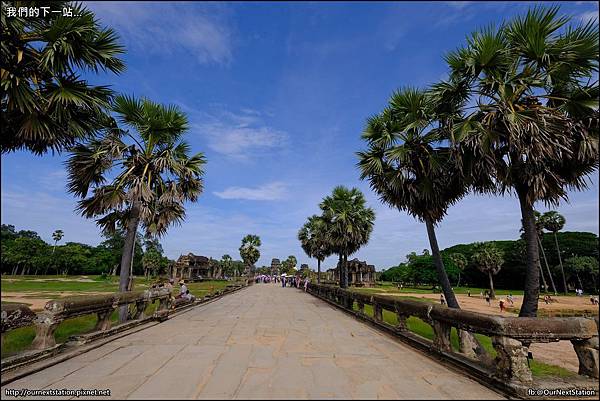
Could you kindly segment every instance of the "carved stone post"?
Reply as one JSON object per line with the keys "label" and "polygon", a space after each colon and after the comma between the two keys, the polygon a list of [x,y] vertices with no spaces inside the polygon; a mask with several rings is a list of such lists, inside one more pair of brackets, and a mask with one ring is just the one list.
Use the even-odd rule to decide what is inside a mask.
{"label": "carved stone post", "polygon": [[136,320],[140,320],[144,318],[145,317],[144,312],[148,304],[148,303],[144,298],[143,300],[139,300],[135,302],[135,312],[132,317],[132,319]]}
{"label": "carved stone post", "polygon": [[362,314],[365,314],[364,307],[364,302],[360,300],[358,300],[357,303],[359,312]]}
{"label": "carved stone post", "polygon": [[532,375],[527,362],[528,348],[522,345],[520,341],[506,337],[494,336],[492,340],[493,345],[497,353],[496,361],[496,369],[495,376],[501,380],[518,384],[532,384]]}
{"label": "carved stone post", "polygon": [[111,325],[111,315],[114,310],[113,308],[100,312],[97,313],[97,322],[95,328],[96,331],[104,331],[110,329]]}
{"label": "carved stone post", "polygon": [[459,352],[468,357],[472,359],[477,359],[477,355],[475,350],[478,345],[475,340],[473,336],[468,331],[462,330],[458,330],[459,346]]}
{"label": "carved stone post", "polygon": [[452,352],[451,341],[451,326],[445,323],[437,321],[433,321],[432,327],[434,331],[433,347],[438,351],[448,352]]}
{"label": "carved stone post", "polygon": [[579,340],[581,341],[573,340],[571,341],[579,360],[579,367],[578,374],[589,376],[598,379],[599,377],[599,341],[598,337],[594,337],[587,340]]}
{"label": "carved stone post", "polygon": [[396,311],[397,321],[396,330],[399,331],[407,331],[408,329],[407,325],[406,320],[409,316],[404,314],[397,309]]}
{"label": "carved stone post", "polygon": [[373,309],[374,317],[377,322],[382,322],[383,320],[383,310],[381,305],[374,301],[373,304]]}
{"label": "carved stone post", "polygon": [[42,311],[36,318],[34,323],[35,325],[36,336],[31,345],[33,349],[40,350],[56,346],[56,342],[54,336],[56,329],[60,323],[60,320],[56,320],[53,315]]}

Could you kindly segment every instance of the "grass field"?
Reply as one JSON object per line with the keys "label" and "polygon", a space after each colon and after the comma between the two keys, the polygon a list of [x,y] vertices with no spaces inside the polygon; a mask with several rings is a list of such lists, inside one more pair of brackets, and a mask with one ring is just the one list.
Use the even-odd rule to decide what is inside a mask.
{"label": "grass field", "polygon": [[[397,285],[389,282],[378,282],[376,287],[366,288],[356,288],[357,291],[367,293],[377,292],[382,293],[380,292],[399,293],[416,293],[429,294],[433,293],[431,286],[426,286],[410,287],[404,286],[401,291],[397,287]],[[472,295],[477,295],[487,290],[486,288],[470,287],[453,287],[454,293],[457,294],[466,294],[470,291]],[[512,290],[496,289],[495,291],[496,295],[507,295],[511,294],[517,296],[525,294],[522,290]],[[437,293],[441,293],[439,287]]]}
{"label": "grass field", "polygon": [[[115,292],[118,288],[118,277],[101,278],[100,276],[71,276],[67,277],[61,276],[44,276],[40,281],[40,276],[2,276],[2,293],[7,292],[15,293],[24,292],[32,295],[24,296],[33,299],[37,296],[46,299],[58,299],[71,292],[79,293],[92,292]],[[6,333],[1,351],[1,358],[9,356],[28,349],[36,335],[33,327],[24,327]],[[63,343],[72,335],[84,334],[93,330],[98,319],[94,314],[66,320],[59,325],[55,333],[56,343]],[[192,294],[199,298],[224,288],[228,283],[224,281],[206,281],[208,282],[189,283],[188,288]],[[148,283],[143,279],[137,279],[134,289],[147,289]],[[156,302],[148,306],[145,314],[152,314],[157,306]],[[118,314],[115,310],[111,317],[113,323],[118,321]],[[2,299],[2,303],[16,303]],[[177,285],[174,294],[178,292]],[[78,280],[91,280],[89,281],[76,281]]]}
{"label": "grass field", "polygon": [[[531,360],[530,367],[533,375],[537,377],[550,376],[567,377],[576,376],[576,373],[558,366],[546,364],[535,360]],[[428,340],[433,340],[434,334],[433,328],[427,323],[416,317],[411,317],[406,320],[408,330]],[[478,334],[474,334],[492,358],[496,357],[496,352],[492,345],[491,337]],[[398,324],[398,322],[396,314],[387,310],[383,310],[383,320],[387,323],[394,326]],[[459,351],[459,341],[456,329],[452,327],[451,336],[451,340],[453,351]],[[367,315],[373,317],[373,309],[371,305],[365,305],[364,310]],[[355,302],[354,310],[358,311],[358,306]],[[423,299],[415,298],[418,300],[423,301]]]}

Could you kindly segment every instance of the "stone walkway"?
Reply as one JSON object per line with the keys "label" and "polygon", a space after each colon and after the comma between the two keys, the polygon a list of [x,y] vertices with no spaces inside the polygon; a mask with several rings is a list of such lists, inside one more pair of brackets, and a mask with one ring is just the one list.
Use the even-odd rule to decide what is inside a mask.
{"label": "stone walkway", "polygon": [[[150,399],[237,399],[326,398],[459,399],[499,399],[499,395],[474,381],[450,370],[419,353],[360,322],[320,300],[293,288],[283,288],[274,284],[258,284],[209,304],[201,306],[153,327],[114,341],[89,352],[9,384],[6,388],[23,389],[111,389],[111,398]],[[6,395],[2,387],[2,399],[10,399]]]}

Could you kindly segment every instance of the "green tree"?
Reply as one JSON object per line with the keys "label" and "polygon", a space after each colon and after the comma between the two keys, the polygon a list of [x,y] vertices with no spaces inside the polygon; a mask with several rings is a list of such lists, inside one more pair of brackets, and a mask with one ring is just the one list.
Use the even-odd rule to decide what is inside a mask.
{"label": "green tree", "polygon": [[[576,276],[577,281],[580,289],[593,289],[594,294],[598,292],[598,287],[597,287],[599,267],[598,259],[590,256],[573,256],[565,260],[565,270],[568,274]],[[582,275],[585,278],[583,283],[581,279]],[[583,285],[585,281],[586,285]]]}
{"label": "green tree", "polygon": [[333,190],[331,195],[324,198],[320,205],[326,225],[328,229],[327,238],[329,244],[328,249],[340,256],[340,288],[348,288],[348,275],[347,262],[348,256],[358,251],[363,245],[367,244],[374,225],[375,214],[372,208],[366,206],[366,200],[361,191],[356,188],[349,189],[343,186],[337,186]]}
{"label": "green tree", "polygon": [[282,262],[283,271],[289,275],[294,275],[296,274],[296,270],[297,260],[295,256],[291,255],[288,258]]}
{"label": "green tree", "polygon": [[439,249],[435,231],[435,227],[444,217],[449,207],[465,195],[467,188],[461,177],[458,167],[451,157],[451,150],[443,144],[444,136],[443,130],[434,128],[440,126],[444,114],[437,108],[445,102],[438,99],[441,95],[416,89],[406,88],[392,94],[388,107],[379,114],[368,119],[367,126],[362,136],[367,143],[369,149],[358,153],[361,179],[367,179],[371,187],[379,196],[382,202],[394,208],[405,211],[426,225],[432,255],[437,269],[439,282],[449,307],[460,308],[452,289]]}
{"label": "green tree", "polygon": [[225,274],[227,275],[231,275],[236,276],[236,273],[234,269],[233,270],[233,265],[231,256],[227,254],[226,254],[224,255],[223,255],[220,262]]}
{"label": "green tree", "polygon": [[261,246],[261,241],[258,235],[247,234],[242,240],[241,245],[239,249],[240,255],[245,265],[245,275],[248,281],[253,281],[254,271],[254,264],[259,260],[260,256],[260,252],[258,248]]}
{"label": "green tree", "polygon": [[62,230],[55,230],[52,235],[53,241],[54,239],[53,254],[54,254],[56,247],[57,243],[63,238],[64,234]]}
{"label": "green tree", "polygon": [[456,286],[460,288],[461,273],[465,268],[467,266],[468,262],[466,258],[463,254],[459,253],[454,253],[450,255],[450,257],[454,264],[458,269],[459,273],[458,274],[458,281]]}
{"label": "green tree", "polygon": [[499,272],[504,262],[503,253],[491,242],[484,242],[476,245],[474,254],[472,255],[472,259],[482,273],[487,273],[489,279],[490,291],[490,295],[491,299],[495,299],[495,293],[493,281],[493,276]]}
{"label": "green tree", "polygon": [[320,283],[321,271],[321,263],[327,256],[331,255],[327,238],[328,227],[326,221],[320,216],[314,215],[309,217],[307,222],[303,225],[298,234],[298,238],[301,244],[301,246],[307,256],[316,258],[318,263],[317,276],[317,282]]}
{"label": "green tree", "polygon": [[118,37],[111,28],[103,28],[92,13],[80,4],[61,1],[52,3],[53,8],[72,7],[77,17],[68,17],[54,13],[43,18],[7,17],[7,8],[34,5],[34,2],[3,1],[1,21],[2,37],[1,55],[2,61],[1,77],[2,97],[0,112],[2,131],[0,138],[0,149],[2,153],[23,149],[39,154],[67,149],[78,140],[92,135],[101,127],[113,93],[107,86],[95,86],[80,77],[82,75],[101,70],[119,74],[126,68],[119,57],[125,50],[118,42]]}
{"label": "green tree", "polygon": [[[143,226],[148,236],[163,236],[171,224],[180,223],[185,219],[184,203],[197,201],[203,189],[204,157],[202,153],[189,156],[190,148],[181,138],[188,129],[188,119],[176,106],[164,106],[146,99],[137,99],[125,96],[115,98],[113,109],[120,123],[129,127],[135,132],[119,128],[115,120],[103,138],[75,145],[67,162],[69,180],[68,187],[70,192],[83,198],[78,204],[78,209],[86,218],[95,218],[104,231],[113,232],[119,225],[127,230],[120,264],[121,265],[119,291],[128,291],[130,278],[128,266],[132,266],[133,254],[138,226]],[[127,316],[126,307],[121,307],[120,321],[125,321]]]}
{"label": "green tree", "polygon": [[[470,178],[487,176],[496,186],[496,193],[503,194],[514,191],[518,197],[525,234],[527,261],[524,299],[519,316],[537,316],[540,263],[535,221],[534,206],[538,200],[555,206],[561,199],[567,199],[567,189],[583,190],[587,187],[586,176],[596,170],[598,165],[598,81],[591,78],[598,70],[598,25],[596,21],[569,26],[569,18],[558,14],[559,8],[536,7],[523,16],[518,16],[496,28],[490,27],[475,32],[468,37],[466,45],[450,53],[446,58],[451,71],[451,80],[461,83],[461,91],[454,92],[456,96],[474,100],[456,114],[451,137],[461,156],[465,175]],[[489,192],[489,187],[481,188],[474,187],[482,192]]]}
{"label": "green tree", "polygon": [[541,215],[540,221],[544,228],[549,231],[553,233],[554,238],[562,277],[563,281],[563,290],[566,295],[568,291],[565,274],[560,253],[560,249],[557,236],[558,232],[563,229],[566,222],[566,219],[562,215],[555,211],[549,211]]}

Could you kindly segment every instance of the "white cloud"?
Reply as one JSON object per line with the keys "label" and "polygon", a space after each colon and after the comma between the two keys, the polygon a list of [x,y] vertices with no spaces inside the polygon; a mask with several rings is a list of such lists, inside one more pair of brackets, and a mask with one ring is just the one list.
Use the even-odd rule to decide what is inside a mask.
{"label": "white cloud", "polygon": [[[267,125],[261,119],[262,112],[250,109],[243,109],[241,113],[236,113],[225,110],[220,110],[212,114],[190,111],[192,122],[192,130],[205,138],[210,149],[218,153],[237,160],[249,160],[254,157],[267,155],[275,151],[283,149],[287,143],[288,139],[287,133]],[[185,105],[184,109],[193,110]]]}
{"label": "white cloud", "polygon": [[223,6],[218,4],[204,5],[184,2],[180,3],[138,2],[87,2],[88,7],[93,10],[103,23],[115,28],[124,41],[127,48],[133,49],[157,55],[166,55],[173,57],[182,52],[189,52],[201,63],[228,64],[232,58],[232,33],[227,21]]}
{"label": "white cloud", "polygon": [[255,188],[241,187],[230,187],[220,192],[212,192],[217,196],[223,199],[232,199],[255,200],[280,200],[285,198],[286,194],[287,185],[280,182],[275,182],[267,184]]}

